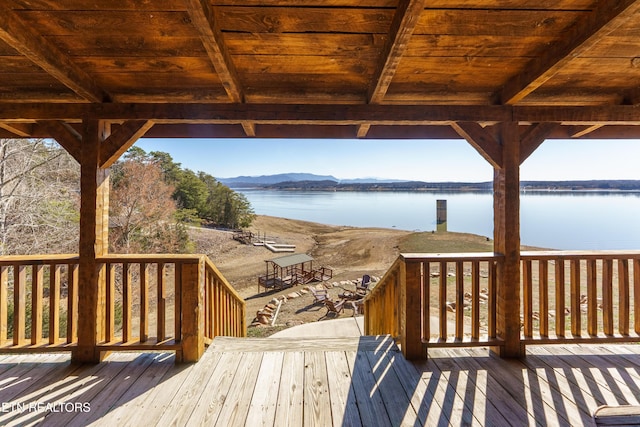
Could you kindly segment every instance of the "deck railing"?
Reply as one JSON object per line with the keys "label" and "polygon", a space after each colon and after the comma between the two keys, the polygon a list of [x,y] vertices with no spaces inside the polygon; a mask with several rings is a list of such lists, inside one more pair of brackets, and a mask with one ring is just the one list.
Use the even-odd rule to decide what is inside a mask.
{"label": "deck railing", "polygon": [[488,345],[500,345],[500,340],[496,338],[496,272],[502,257],[491,253],[470,253],[466,254],[402,254],[375,287],[365,301],[365,333],[369,335],[389,334],[400,339],[404,353],[415,356],[424,353],[426,347]]}
{"label": "deck railing", "polygon": [[522,301],[523,313],[522,344],[580,342],[586,343],[605,342],[631,342],[640,340],[640,251],[627,252],[617,251],[537,251],[521,253],[522,271]]}
{"label": "deck railing", "polygon": [[46,256],[5,256],[0,258],[0,353],[9,350],[32,351],[54,351],[72,347],[77,339],[77,300],[78,278],[78,257],[74,255],[48,255]]}
{"label": "deck railing", "polygon": [[[492,253],[468,253],[464,254],[402,254],[391,267],[365,300],[365,333],[369,335],[389,334],[399,339],[404,354],[412,359],[422,356],[428,347],[474,346],[500,346],[504,343],[496,333],[496,299],[498,283],[497,273],[503,258]],[[613,251],[534,251],[521,253],[521,345],[563,343],[634,342],[640,341],[640,251],[629,252]]]}
{"label": "deck railing", "polygon": [[244,301],[230,285],[209,259],[202,255],[111,255],[98,258],[102,286],[99,298],[101,302],[98,319],[78,319],[78,257],[74,255],[43,255],[39,256],[12,256],[0,258],[0,352],[26,352],[72,350],[77,343],[78,321],[96,321],[101,339],[96,346],[102,351],[135,350],[171,350],[176,352],[178,360],[196,361],[204,350],[204,346],[217,335],[245,336],[246,330]]}

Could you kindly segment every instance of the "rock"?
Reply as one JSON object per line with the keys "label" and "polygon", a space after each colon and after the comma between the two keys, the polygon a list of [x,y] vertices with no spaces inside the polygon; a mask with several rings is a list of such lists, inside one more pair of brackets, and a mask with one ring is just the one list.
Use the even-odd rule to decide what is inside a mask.
{"label": "rock", "polygon": [[297,292],[291,292],[293,293],[289,293],[286,297],[290,299],[296,298],[300,296]]}
{"label": "rock", "polygon": [[270,323],[270,319],[265,316],[259,316],[258,319],[257,319],[260,324],[265,325],[269,325]]}
{"label": "rock", "polygon": [[304,324],[304,322],[299,320],[291,320],[286,322],[286,326],[290,327],[293,326],[297,326],[303,324]]}

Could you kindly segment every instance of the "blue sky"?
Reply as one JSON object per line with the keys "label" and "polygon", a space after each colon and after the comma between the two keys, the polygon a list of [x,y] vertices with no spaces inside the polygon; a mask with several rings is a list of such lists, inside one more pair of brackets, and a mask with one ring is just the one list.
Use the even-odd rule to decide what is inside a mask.
{"label": "blue sky", "polygon": [[[364,178],[388,178],[437,182],[447,181],[468,182],[492,181],[493,169],[465,140],[314,140],[310,139],[290,140],[266,139],[141,139],[135,145],[148,152],[159,151],[168,152],[182,167],[197,171],[203,171],[220,178],[244,175],[254,176],[293,172],[306,172],[321,175],[332,175],[339,179]],[[544,143],[521,166],[521,180],[640,179],[640,140],[549,140]]]}

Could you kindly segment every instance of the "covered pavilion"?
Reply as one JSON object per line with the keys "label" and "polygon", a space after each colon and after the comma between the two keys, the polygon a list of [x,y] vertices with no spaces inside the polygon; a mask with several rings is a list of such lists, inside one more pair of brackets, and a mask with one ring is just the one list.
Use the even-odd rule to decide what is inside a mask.
{"label": "covered pavilion", "polygon": [[[81,165],[80,245],[77,257],[33,261],[53,266],[66,262],[77,286],[77,336],[65,344],[77,361],[94,361],[123,346],[113,342],[109,265],[140,265],[140,272],[151,261],[141,256],[124,259],[107,253],[109,168],[140,137],[191,138],[262,138],[340,138],[389,139],[465,138],[494,169],[494,253],[490,262],[495,263],[494,335],[489,343],[502,356],[522,356],[531,325],[529,291],[521,291],[521,281],[527,278],[531,269],[520,249],[519,167],[545,140],[557,138],[639,138],[640,128],[640,0],[396,0],[266,1],[224,0],[92,1],[6,0],[0,7],[0,138],[55,138]],[[218,334],[243,334],[244,325],[224,326],[229,317],[213,322],[219,307],[242,305],[211,262],[198,257],[179,261],[174,273],[177,300],[176,338],[171,344],[187,360],[198,360],[208,339]],[[414,287],[392,295],[400,308],[396,324],[377,330],[398,333],[406,357],[422,355],[427,341],[410,317],[423,310],[420,299],[406,297],[424,285],[423,269],[438,259],[422,257],[418,268],[406,266],[407,256],[395,276]],[[638,286],[638,255],[573,255],[582,259],[603,259],[606,272],[614,259],[636,267],[630,278],[620,269],[629,302],[629,282]],[[2,261],[19,273],[30,262],[11,259]],[[613,339],[613,321],[606,315],[604,334]],[[624,341],[636,340],[628,325],[620,328]],[[573,335],[586,343],[576,314]],[[25,350],[25,339],[17,336],[9,347]],[[160,273],[170,258],[153,259]],[[234,301],[209,306],[224,294]],[[147,349],[142,337],[128,348]],[[155,345],[162,342],[166,331],[159,327]],[[589,323],[590,337],[600,333]],[[521,315],[524,311],[525,333],[521,333]],[[0,294],[3,311],[7,294]],[[635,332],[640,328],[636,315]]]}

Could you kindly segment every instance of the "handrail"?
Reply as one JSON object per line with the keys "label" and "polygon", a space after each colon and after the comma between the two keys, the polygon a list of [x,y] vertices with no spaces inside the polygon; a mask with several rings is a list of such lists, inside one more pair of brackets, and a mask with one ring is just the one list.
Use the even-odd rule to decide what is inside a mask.
{"label": "handrail", "polygon": [[[204,345],[217,335],[246,336],[245,302],[206,255],[160,254],[111,254],[97,258],[100,271],[100,305],[96,322],[100,336],[96,348],[101,351],[134,350],[171,350],[177,353],[177,360],[197,360],[204,350]],[[26,352],[71,350],[77,343],[78,256],[74,254],[60,255],[0,256],[0,352]]]}
{"label": "handrail", "polygon": [[[421,358],[428,347],[470,346],[475,345],[500,346],[505,344],[497,333],[497,290],[499,286],[513,286],[514,284],[499,284],[497,271],[504,259],[502,255],[491,253],[419,254],[401,254],[365,300],[365,334],[390,334],[399,340],[404,354],[409,358]],[[525,251],[520,254],[521,268],[521,345],[565,343],[640,342],[640,251]]]}

